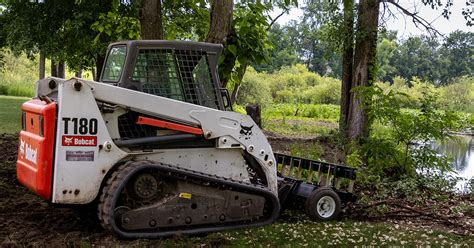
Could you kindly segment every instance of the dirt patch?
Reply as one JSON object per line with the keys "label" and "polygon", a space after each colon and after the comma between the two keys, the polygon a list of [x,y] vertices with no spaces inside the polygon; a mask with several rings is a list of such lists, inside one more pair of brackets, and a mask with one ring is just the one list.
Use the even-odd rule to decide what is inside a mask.
{"label": "dirt patch", "polygon": [[7,135],[3,134],[0,138],[0,175],[0,246],[11,245],[25,246],[34,244],[52,246],[63,246],[72,241],[76,242],[83,239],[100,242],[110,239],[104,232],[95,220],[94,211],[87,212],[82,210],[76,210],[54,207],[19,184],[16,178],[16,169],[15,164],[17,153],[17,136]]}

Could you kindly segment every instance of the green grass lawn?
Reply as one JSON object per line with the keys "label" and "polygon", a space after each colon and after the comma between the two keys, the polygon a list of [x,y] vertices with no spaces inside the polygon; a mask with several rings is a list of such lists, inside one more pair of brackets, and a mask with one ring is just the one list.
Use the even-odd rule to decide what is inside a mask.
{"label": "green grass lawn", "polygon": [[6,96],[0,95],[0,118],[1,122],[0,127],[0,134],[5,133],[13,134],[19,132],[21,128],[21,104],[31,98]]}
{"label": "green grass lawn", "polygon": [[[429,228],[418,228],[383,222],[377,223],[348,220],[315,223],[307,219],[306,215],[296,211],[292,211],[283,215],[283,217],[273,224],[257,228],[238,229],[233,231],[211,233],[203,237],[190,237],[184,236],[161,240],[145,240],[118,242],[124,246],[130,245],[155,247],[329,247],[350,247],[361,246],[380,247],[393,246],[410,247],[419,246],[450,247],[454,246],[461,247],[467,247],[474,242],[474,237],[465,237],[445,232],[433,230]],[[96,245],[112,246],[111,244],[117,245],[117,241],[104,244],[86,241],[76,245],[83,247],[92,247]]]}

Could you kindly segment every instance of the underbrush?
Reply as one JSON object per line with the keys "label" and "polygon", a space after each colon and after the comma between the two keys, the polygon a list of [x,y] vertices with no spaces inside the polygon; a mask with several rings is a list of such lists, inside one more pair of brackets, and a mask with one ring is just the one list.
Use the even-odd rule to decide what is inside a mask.
{"label": "underbrush", "polygon": [[264,118],[275,119],[279,119],[286,118],[290,119],[305,118],[309,118],[317,120],[323,120],[333,122],[337,122],[339,118],[339,105],[323,104],[275,104],[267,108],[264,108],[262,114]]}
{"label": "underbrush", "polygon": [[[0,67],[0,95],[19,96],[24,96],[31,97],[34,95],[35,87],[35,83],[38,79],[38,55],[31,56],[30,58],[23,54],[15,54],[7,49],[0,50],[0,55],[2,55],[2,63]],[[46,60],[46,65],[45,75],[50,76],[50,61]],[[83,71],[83,78],[91,79],[92,75],[90,71]],[[66,71],[65,78],[70,78],[74,76],[74,72]]]}

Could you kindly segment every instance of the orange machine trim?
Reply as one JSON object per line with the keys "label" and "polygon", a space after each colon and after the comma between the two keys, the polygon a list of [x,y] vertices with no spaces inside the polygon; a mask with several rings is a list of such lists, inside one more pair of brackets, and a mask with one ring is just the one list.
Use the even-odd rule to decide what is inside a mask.
{"label": "orange machine trim", "polygon": [[192,127],[180,124],[169,122],[167,121],[154,119],[141,116],[139,116],[138,119],[137,124],[154,126],[157,127],[164,128],[177,131],[199,135],[203,135],[203,131],[199,128]]}

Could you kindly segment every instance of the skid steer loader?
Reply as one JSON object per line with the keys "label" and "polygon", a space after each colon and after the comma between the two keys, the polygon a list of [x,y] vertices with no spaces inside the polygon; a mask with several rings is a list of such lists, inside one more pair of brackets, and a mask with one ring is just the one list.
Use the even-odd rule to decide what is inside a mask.
{"label": "skid steer loader", "polygon": [[36,97],[22,105],[22,129],[20,133],[17,164],[17,177],[21,183],[52,204],[65,205],[96,204],[99,220],[105,229],[125,238],[153,238],[181,234],[191,234],[224,230],[232,228],[258,226],[271,223],[277,218],[284,203],[300,198],[306,199],[306,210],[312,219],[333,219],[338,215],[341,203],[353,199],[352,189],[356,171],[351,168],[274,153],[262,131],[249,116],[232,112],[227,91],[219,88],[217,65],[222,46],[213,44],[171,41],[129,41],[110,44],[99,83],[75,77],[69,80],[52,77],[38,81],[36,85]]}

